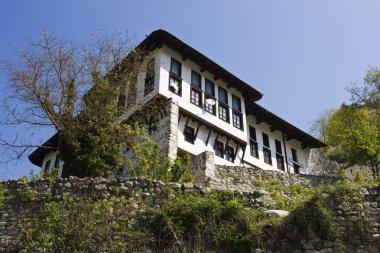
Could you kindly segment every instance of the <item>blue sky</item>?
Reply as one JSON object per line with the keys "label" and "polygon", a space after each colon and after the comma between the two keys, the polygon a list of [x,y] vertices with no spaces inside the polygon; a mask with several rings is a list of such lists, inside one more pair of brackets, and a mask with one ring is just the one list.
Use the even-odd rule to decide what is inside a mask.
{"label": "blue sky", "polygon": [[[63,1],[45,0],[24,1],[23,0],[1,1],[0,12],[0,57],[12,57],[13,49],[22,47],[31,39],[36,37],[40,31],[45,29],[68,39],[84,41],[99,30],[120,31],[128,31],[135,36],[137,43],[156,29],[165,29],[218,63],[234,74],[253,86],[264,94],[261,105],[305,131],[309,130],[311,121],[328,108],[338,107],[341,103],[349,99],[344,88],[351,83],[360,83],[370,65],[380,66],[380,14],[380,1],[376,0],[359,1],[355,0],[264,0],[242,0],[228,1],[224,0],[160,1],[149,0],[141,1],[115,0],[67,0]],[[0,133],[4,136],[14,136],[17,132],[27,140],[42,140],[52,134],[52,130],[0,127]],[[17,178],[35,167],[24,158],[16,164],[0,164],[0,178]],[[5,96],[4,88],[5,76],[0,72],[0,100]],[[0,153],[0,162],[8,158]],[[0,108],[0,119],[5,113]]]}

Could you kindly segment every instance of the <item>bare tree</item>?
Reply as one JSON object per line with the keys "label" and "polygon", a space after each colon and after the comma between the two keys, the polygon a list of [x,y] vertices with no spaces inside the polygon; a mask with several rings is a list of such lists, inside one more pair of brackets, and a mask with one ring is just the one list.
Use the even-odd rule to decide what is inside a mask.
{"label": "bare tree", "polygon": [[[102,131],[102,128],[109,128],[116,127],[114,123],[118,115],[117,100],[121,84],[120,80],[125,80],[137,72],[144,54],[135,50],[131,51],[133,45],[129,36],[123,33],[108,35],[94,35],[90,43],[84,44],[71,41],[67,41],[47,32],[42,32],[37,40],[32,41],[22,49],[15,52],[15,60],[7,60],[3,62],[3,68],[8,78],[7,87],[9,95],[4,102],[4,108],[8,114],[2,125],[22,125],[36,127],[48,127],[53,128],[63,136],[58,143],[60,152],[65,153],[65,149],[70,149],[71,154],[66,156],[67,161],[78,151],[78,157],[91,150],[83,150],[84,142],[91,140],[95,136],[99,138],[98,142],[103,140],[110,142],[112,147],[105,147],[104,152],[119,149],[119,141],[115,135],[105,136],[107,131]],[[12,159],[17,159],[37,146],[17,137],[5,138],[0,135],[0,144],[4,150],[12,150]],[[91,132],[92,136],[84,136],[85,132]],[[118,162],[114,163],[110,162],[111,166],[118,166]],[[114,128],[108,131],[115,133]]]}

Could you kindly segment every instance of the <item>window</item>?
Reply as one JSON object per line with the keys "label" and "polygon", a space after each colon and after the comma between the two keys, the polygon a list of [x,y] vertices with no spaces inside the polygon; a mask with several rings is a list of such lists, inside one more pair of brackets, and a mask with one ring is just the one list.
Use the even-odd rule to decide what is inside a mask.
{"label": "window", "polygon": [[181,63],[178,61],[172,58],[171,61],[171,63],[170,72],[178,76],[179,77],[181,77]]}
{"label": "window", "polygon": [[262,132],[263,141],[263,145],[268,148],[270,148],[269,142],[269,138],[267,134],[263,133]]}
{"label": "window", "polygon": [[202,101],[202,94],[200,90],[199,92],[199,90],[192,87],[191,90],[191,103],[195,104],[196,105],[201,107]]}
{"label": "window", "polygon": [[250,150],[251,156],[256,157],[254,158],[259,158],[258,145],[256,137],[256,131],[254,127],[250,126],[249,125],[250,145]]}
{"label": "window", "polygon": [[214,147],[215,151],[215,155],[223,158],[224,156],[223,147],[223,143],[216,140],[215,143]]}
{"label": "window", "polygon": [[205,81],[205,102],[204,106],[205,111],[206,111],[214,115],[216,114],[216,112],[215,107],[216,109],[215,94],[214,83],[213,83],[207,79]]}
{"label": "window", "polygon": [[202,99],[201,80],[201,76],[197,73],[193,71],[191,73],[191,86],[190,102],[200,107],[202,106]]}
{"label": "window", "polygon": [[275,140],[276,156],[276,161],[277,167],[279,170],[283,170],[284,172],[285,168],[284,163],[284,158],[282,154],[282,149],[281,142],[279,140]]}
{"label": "window", "polygon": [[275,140],[275,143],[276,151],[278,154],[282,154],[282,151],[281,142],[277,140]]}
{"label": "window", "polygon": [[240,98],[239,98],[234,95],[232,95],[232,107],[233,109],[238,111],[241,112],[241,103]]}
{"label": "window", "polygon": [[227,145],[226,144],[225,150],[226,154],[225,159],[233,163],[235,159],[234,154],[234,150],[231,146]]}
{"label": "window", "polygon": [[264,158],[264,162],[270,165],[272,165],[271,153],[270,149],[264,147],[263,150]]}
{"label": "window", "polygon": [[270,148],[269,139],[268,135],[264,133],[262,133],[263,141],[264,148],[263,146],[264,162],[271,165],[272,165],[271,152]]}
{"label": "window", "polygon": [[61,160],[59,153],[56,157],[54,165],[54,168],[59,168],[59,167]]}
{"label": "window", "polygon": [[154,90],[154,86],[155,72],[154,70],[155,66],[155,58],[152,58],[147,64],[146,76],[145,80],[144,95],[145,96]]}
{"label": "window", "polygon": [[174,93],[180,96],[181,96],[181,85],[182,81],[181,76],[181,63],[172,58],[171,61],[170,73],[169,78],[169,90]]}
{"label": "window", "polygon": [[229,113],[228,100],[227,91],[219,87],[218,88],[218,95],[219,101],[218,105],[219,111],[219,118],[223,120],[224,121],[228,122],[230,121],[229,117]]}
{"label": "window", "polygon": [[283,171],[285,170],[284,163],[284,157],[282,155],[276,154],[276,159],[277,167],[278,169]]}
{"label": "window", "polygon": [[232,95],[232,104],[233,112],[232,116],[233,126],[237,128],[242,130],[243,128],[242,120],[241,107],[241,103],[239,98],[234,95]]}
{"label": "window", "polygon": [[301,165],[299,164],[298,159],[297,150],[296,150],[292,148],[291,150],[293,163],[294,172],[295,174],[299,174],[300,173],[300,169]]}
{"label": "window", "polygon": [[227,91],[222,88],[218,87],[218,95],[219,101],[223,102],[224,104],[228,105],[228,98]]}
{"label": "window", "polygon": [[201,89],[201,76],[197,73],[193,71],[191,73],[191,85],[192,85],[200,89]]}
{"label": "window", "polygon": [[148,127],[148,131],[150,135],[151,134],[157,131],[158,128],[157,124],[158,126],[158,121],[159,121],[157,117],[155,115],[153,116],[149,119],[147,123]]}
{"label": "window", "polygon": [[242,130],[243,129],[242,124],[242,115],[239,113],[233,112],[232,118],[233,122],[233,126],[237,128]]}
{"label": "window", "polygon": [[229,111],[228,107],[220,103],[219,104],[219,118],[223,120],[224,121],[229,122],[230,118],[229,120]]}
{"label": "window", "polygon": [[215,97],[215,92],[214,83],[210,81],[207,78],[205,81],[205,91],[207,94],[213,96],[211,97]]}
{"label": "window", "polygon": [[194,128],[187,126],[186,125],[184,131],[184,135],[185,141],[186,141],[190,143],[194,144]]}
{"label": "window", "polygon": [[49,161],[46,161],[45,168],[44,167],[44,172],[49,172],[50,170],[50,168],[51,160],[47,160]]}

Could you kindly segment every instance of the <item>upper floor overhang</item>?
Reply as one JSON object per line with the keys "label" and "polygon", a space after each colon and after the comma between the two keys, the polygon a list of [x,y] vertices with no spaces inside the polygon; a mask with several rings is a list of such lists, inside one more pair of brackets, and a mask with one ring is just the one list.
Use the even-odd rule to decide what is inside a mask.
{"label": "upper floor overhang", "polygon": [[252,103],[248,102],[246,105],[246,113],[252,115],[256,117],[256,123],[258,124],[262,122],[267,122],[270,126],[270,131],[273,132],[277,130],[282,131],[286,136],[286,140],[295,139],[300,141],[303,148],[317,148],[326,147],[327,145],[315,138],[309,134],[296,127],[283,119],[264,108],[256,103]]}
{"label": "upper floor overhang", "polygon": [[173,35],[168,32],[164,30],[156,30],[146,37],[136,48],[139,49],[149,51],[153,50],[156,48],[161,48],[164,44],[175,51],[182,55],[182,60],[190,60],[200,66],[201,72],[206,71],[210,72],[214,77],[214,81],[219,79],[223,81],[232,87],[240,91],[246,101],[252,101],[252,102],[260,100],[262,98],[263,94],[258,91],[251,86],[234,75],[195,49],[185,43]]}

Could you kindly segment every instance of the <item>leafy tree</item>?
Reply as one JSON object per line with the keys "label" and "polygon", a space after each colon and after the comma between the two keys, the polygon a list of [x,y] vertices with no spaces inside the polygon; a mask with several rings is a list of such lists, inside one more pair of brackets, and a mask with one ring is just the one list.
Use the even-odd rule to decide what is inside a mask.
{"label": "leafy tree", "polygon": [[368,110],[362,109],[358,109],[347,107],[343,107],[334,113],[330,119],[326,127],[326,140],[330,147],[327,152],[328,156],[341,164],[346,168],[355,165],[361,165],[369,167],[373,173],[374,177],[379,177],[380,161],[380,135],[379,128],[376,121],[376,117],[372,116]]}
{"label": "leafy tree", "polygon": [[338,109],[327,112],[314,122],[313,130],[318,133],[320,139],[329,145],[324,151],[329,158],[339,163],[342,168],[348,168],[355,165],[366,166],[372,171],[374,178],[378,178],[380,171],[380,90],[380,71],[376,68],[370,68],[364,79],[364,84],[361,86],[353,85],[346,89],[351,93],[351,99],[352,103],[349,105],[344,104]]}

